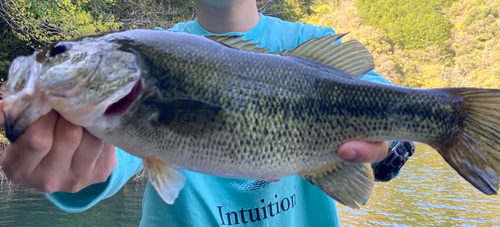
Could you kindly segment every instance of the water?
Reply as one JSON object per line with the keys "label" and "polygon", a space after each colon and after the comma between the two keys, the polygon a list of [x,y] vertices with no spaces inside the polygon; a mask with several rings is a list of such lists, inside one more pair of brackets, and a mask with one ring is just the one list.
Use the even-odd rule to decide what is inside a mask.
{"label": "water", "polygon": [[418,145],[415,156],[410,159],[398,177],[389,182],[383,183],[377,183],[368,204],[360,210],[355,210],[339,205],[339,213],[343,226],[495,226],[500,227],[500,196],[490,196],[484,195],[463,179],[432,149],[424,145]]}
{"label": "water", "polygon": [[84,212],[78,213],[67,213],[61,211],[45,199],[43,194],[34,189],[22,188],[18,187],[7,189],[4,184],[3,191],[0,192],[0,226],[19,227],[50,227],[72,227],[83,226],[87,227],[94,226],[138,226],[141,218],[142,197],[145,188],[145,184],[138,184],[131,182],[126,185],[114,196],[106,200],[102,201],[92,208]]}
{"label": "water", "polygon": [[[339,205],[339,214],[343,226],[495,226],[500,227],[500,196],[486,196],[479,192],[455,173],[440,157],[436,152],[423,145],[419,145],[415,156],[411,158],[398,178],[386,183],[377,183],[368,205],[359,210],[355,210]],[[145,185],[130,182],[112,198],[103,201],[87,211],[75,214],[66,213],[59,210],[47,201],[42,194],[33,189],[3,186],[0,190],[0,226],[14,226],[18,227],[45,226],[57,227],[62,226],[138,226],[141,218],[141,203]]]}

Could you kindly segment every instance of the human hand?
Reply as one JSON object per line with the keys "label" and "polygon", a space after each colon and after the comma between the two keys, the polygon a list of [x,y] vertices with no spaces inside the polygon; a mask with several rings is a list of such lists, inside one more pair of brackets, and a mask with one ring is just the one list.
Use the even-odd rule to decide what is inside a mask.
{"label": "human hand", "polygon": [[[54,111],[52,110],[29,126],[26,130],[15,142],[8,145],[3,155],[2,167],[7,177],[14,183],[32,186],[44,192],[51,193],[59,191],[70,192],[77,192],[90,185],[106,181],[117,163],[115,147],[98,139],[81,127],[71,124]],[[0,125],[5,125],[5,121],[3,109],[3,101],[0,101]]]}
{"label": "human hand", "polygon": [[361,163],[369,163],[374,164],[379,162],[383,160],[387,157],[389,149],[392,143],[391,141],[374,142],[352,141],[344,144],[339,148],[338,154],[340,158],[346,161]]}

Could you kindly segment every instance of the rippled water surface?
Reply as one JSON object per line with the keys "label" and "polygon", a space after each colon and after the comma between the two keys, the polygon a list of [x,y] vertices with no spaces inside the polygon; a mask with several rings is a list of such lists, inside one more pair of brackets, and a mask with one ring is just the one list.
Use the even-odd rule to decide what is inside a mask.
{"label": "rippled water surface", "polygon": [[418,145],[415,156],[410,159],[398,177],[389,182],[383,183],[377,183],[368,204],[360,210],[355,210],[339,205],[339,213],[343,226],[495,226],[500,227],[500,196],[490,196],[484,195],[463,179],[432,149],[424,145]]}
{"label": "rippled water surface", "polygon": [[[338,205],[342,226],[495,226],[500,227],[500,196],[487,196],[482,194],[461,178],[444,162],[436,152],[425,146],[419,146],[416,154],[405,166],[399,177],[387,183],[377,183],[376,187],[368,204],[361,209],[355,210]],[[82,213],[72,214],[62,212],[47,201],[42,194],[32,189],[3,186],[0,190],[0,226],[49,226],[53,227],[66,226],[138,226],[141,216],[141,202],[145,184],[140,185],[130,182],[113,197],[101,202],[91,209]]]}

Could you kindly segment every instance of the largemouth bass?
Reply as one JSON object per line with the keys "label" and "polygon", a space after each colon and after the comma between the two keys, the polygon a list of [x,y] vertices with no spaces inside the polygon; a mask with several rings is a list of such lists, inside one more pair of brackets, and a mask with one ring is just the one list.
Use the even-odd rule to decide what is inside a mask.
{"label": "largemouth bass", "polygon": [[173,204],[186,179],[180,170],[184,169],[223,177],[271,180],[298,173],[342,204],[356,208],[366,203],[373,187],[373,174],[370,165],[345,162],[338,157],[337,152],[340,145],[349,141],[372,141],[399,140],[418,141],[432,146],[460,175],[485,194],[496,194],[499,186],[500,164],[500,90],[471,88],[413,89],[355,80],[374,68],[373,57],[358,40],[335,45],[341,35],[314,39],[302,44],[295,49],[274,54],[236,36],[214,36],[206,37],[176,32],[149,30],[129,30],[69,42],[60,42],[30,56],[16,59],[10,69],[8,82],[3,90],[7,138],[13,141],[34,121],[53,108],[71,123],[82,126],[95,136],[143,159],[150,181],[165,202]]}

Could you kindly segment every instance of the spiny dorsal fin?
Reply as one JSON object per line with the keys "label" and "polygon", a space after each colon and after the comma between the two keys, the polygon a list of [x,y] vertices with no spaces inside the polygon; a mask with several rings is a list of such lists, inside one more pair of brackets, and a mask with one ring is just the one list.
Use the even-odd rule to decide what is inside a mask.
{"label": "spiny dorsal fin", "polygon": [[334,43],[347,34],[338,34],[333,36],[327,36],[320,38],[314,38],[303,43],[294,49],[289,51],[284,51],[279,54],[284,55],[300,56],[316,60],[341,70],[357,78],[362,76],[375,67],[374,61],[373,57],[363,44],[356,40],[352,40],[338,45]]}
{"label": "spiny dorsal fin", "polygon": [[258,44],[253,43],[252,40],[245,40],[242,35],[224,35],[220,36],[216,35],[208,35],[210,36],[205,36],[205,37],[214,41],[216,41],[229,47],[241,50],[259,53],[269,53],[276,54],[276,52],[270,52],[269,49],[259,47]]}

